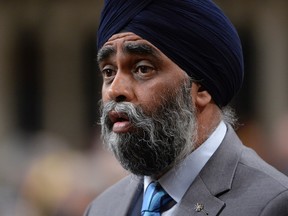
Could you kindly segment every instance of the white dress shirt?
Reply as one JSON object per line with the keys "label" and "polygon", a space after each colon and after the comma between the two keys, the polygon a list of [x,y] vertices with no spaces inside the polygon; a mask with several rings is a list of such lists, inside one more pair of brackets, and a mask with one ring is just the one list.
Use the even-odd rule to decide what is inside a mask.
{"label": "white dress shirt", "polygon": [[[173,211],[184,195],[196,177],[200,172],[207,162],[217,149],[220,145],[227,131],[227,127],[222,120],[220,123],[208,139],[180,163],[176,166],[170,170],[158,180],[160,184],[164,189],[176,202],[176,203],[172,208],[167,211],[162,213],[162,216],[173,216]],[[145,175],[144,180],[144,191],[145,191],[150,182],[154,180],[149,177]]]}

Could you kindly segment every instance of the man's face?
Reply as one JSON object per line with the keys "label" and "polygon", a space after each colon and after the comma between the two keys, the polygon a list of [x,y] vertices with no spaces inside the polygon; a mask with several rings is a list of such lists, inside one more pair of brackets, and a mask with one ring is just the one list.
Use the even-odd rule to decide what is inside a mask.
{"label": "man's face", "polygon": [[132,33],[121,33],[111,37],[109,41],[105,43],[98,54],[98,63],[103,76],[102,99],[102,112],[101,123],[104,142],[113,152],[124,168],[138,175],[157,175],[163,172],[181,160],[194,149],[193,140],[196,136],[195,117],[194,108],[190,92],[191,83],[186,73],[149,42]]}

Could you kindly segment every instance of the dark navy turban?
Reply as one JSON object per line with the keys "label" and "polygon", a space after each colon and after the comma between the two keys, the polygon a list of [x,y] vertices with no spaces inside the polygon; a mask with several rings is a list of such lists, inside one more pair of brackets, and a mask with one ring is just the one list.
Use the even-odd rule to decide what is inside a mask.
{"label": "dark navy turban", "polygon": [[210,94],[219,107],[227,105],[239,90],[242,84],[244,74],[243,69],[243,60],[241,42],[235,29],[231,23],[221,10],[210,0],[105,0],[105,3],[98,32],[98,50],[114,34],[121,32],[132,32],[153,44],[181,68],[191,77],[199,81]]}

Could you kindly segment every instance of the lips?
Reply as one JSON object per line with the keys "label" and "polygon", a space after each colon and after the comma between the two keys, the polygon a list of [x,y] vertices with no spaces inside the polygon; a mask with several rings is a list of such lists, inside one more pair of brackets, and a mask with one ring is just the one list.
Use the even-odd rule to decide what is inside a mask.
{"label": "lips", "polygon": [[110,111],[112,112],[109,112],[109,118],[113,126],[112,127],[112,131],[116,133],[126,133],[130,131],[132,124],[129,119],[127,115],[124,113],[114,111]]}

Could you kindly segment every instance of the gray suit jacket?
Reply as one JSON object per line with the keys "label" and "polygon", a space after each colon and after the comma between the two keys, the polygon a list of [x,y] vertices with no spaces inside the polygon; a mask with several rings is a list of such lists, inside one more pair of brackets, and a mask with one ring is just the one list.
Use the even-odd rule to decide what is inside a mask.
{"label": "gray suit jacket", "polygon": [[[254,151],[244,146],[239,139],[232,128],[228,125],[228,131],[222,143],[215,153],[210,159],[190,187],[179,204],[177,206],[173,215],[178,216],[200,216],[208,214],[210,216],[288,216],[288,178],[279,172],[259,158]],[[140,215],[140,212],[136,214],[131,212],[136,201],[142,195],[143,187],[142,179],[129,176],[114,185],[93,201],[87,209],[85,216],[132,216]],[[198,203],[204,205],[204,210],[196,212],[195,207]]]}

